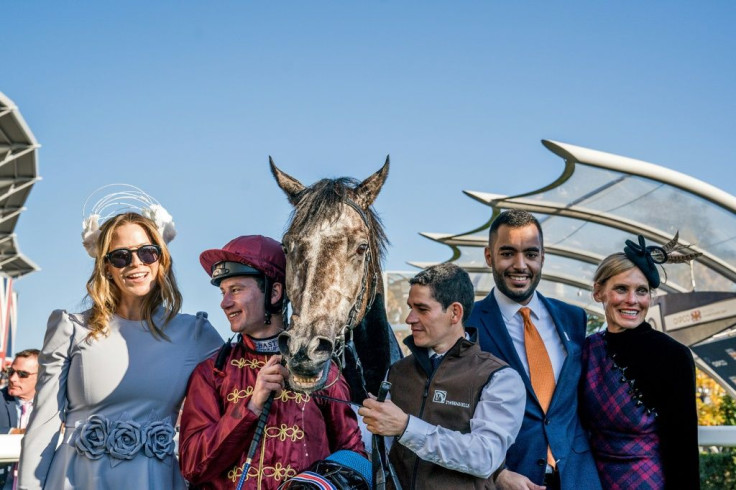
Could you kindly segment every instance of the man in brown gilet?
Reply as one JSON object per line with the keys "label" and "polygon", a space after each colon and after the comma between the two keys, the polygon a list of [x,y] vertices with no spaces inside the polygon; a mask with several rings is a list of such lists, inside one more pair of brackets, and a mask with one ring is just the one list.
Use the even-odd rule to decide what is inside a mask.
{"label": "man in brown gilet", "polygon": [[481,351],[475,341],[475,330],[463,327],[474,302],[473,286],[467,273],[453,264],[445,263],[428,268],[411,279],[408,305],[411,309],[406,321],[413,335],[404,341],[413,354],[393,364],[387,377],[392,384],[390,399],[384,402],[368,399],[359,411],[369,431],[375,434],[394,437],[389,456],[403,489],[473,489],[494,488],[492,475],[502,464],[507,450],[514,441],[522,422],[525,400],[525,389],[519,374],[493,355]]}

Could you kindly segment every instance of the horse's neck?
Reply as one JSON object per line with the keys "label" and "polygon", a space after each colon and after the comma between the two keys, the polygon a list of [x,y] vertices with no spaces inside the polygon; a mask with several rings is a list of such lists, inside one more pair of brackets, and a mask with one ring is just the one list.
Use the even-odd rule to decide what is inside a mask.
{"label": "horse's neck", "polygon": [[375,301],[363,320],[356,328],[353,333],[356,350],[362,366],[362,376],[366,389],[376,395],[380,382],[385,378],[389,366],[402,356],[398,343],[387,317],[383,294],[377,292]]}

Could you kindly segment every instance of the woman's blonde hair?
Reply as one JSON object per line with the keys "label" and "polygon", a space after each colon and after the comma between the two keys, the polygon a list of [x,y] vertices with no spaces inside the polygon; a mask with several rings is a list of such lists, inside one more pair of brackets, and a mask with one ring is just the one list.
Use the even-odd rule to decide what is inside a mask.
{"label": "woman's blonde hair", "polygon": [[[637,267],[622,251],[608,256],[600,263],[594,275],[593,284],[593,296],[595,300],[597,294],[609,279],[617,275]],[[654,293],[650,287],[650,295]]]}
{"label": "woman's blonde hair", "polygon": [[636,267],[634,263],[629,259],[626,256],[623,252],[619,252],[610,255],[604,259],[599,265],[594,275],[594,286],[598,285],[602,286],[610,278]]}
{"label": "woman's blonde hair", "polygon": [[[93,271],[87,283],[88,296],[93,304],[87,324],[91,331],[87,339],[92,339],[108,333],[108,325],[113,315],[117,310],[121,297],[120,289],[107,276],[105,255],[109,252],[110,245],[115,231],[122,225],[133,224],[141,226],[152,243],[159,246],[161,250],[157,275],[151,290],[144,298],[141,312],[154,338],[168,339],[164,332],[164,327],[181,311],[182,297],[175,278],[171,256],[166,245],[153,221],[137,213],[127,212],[112,217],[101,226],[97,244],[97,253]],[[154,311],[161,306],[167,311],[162,325],[156,325],[153,319]]]}

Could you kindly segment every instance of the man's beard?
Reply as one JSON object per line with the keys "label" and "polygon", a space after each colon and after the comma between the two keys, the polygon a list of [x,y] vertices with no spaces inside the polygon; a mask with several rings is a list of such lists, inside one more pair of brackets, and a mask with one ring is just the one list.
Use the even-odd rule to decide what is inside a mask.
{"label": "man's beard", "polygon": [[533,276],[532,274],[529,286],[524,291],[512,290],[507,285],[504,276],[493,269],[493,275],[496,286],[499,290],[501,292],[510,299],[517,303],[523,303],[529,299],[534,293],[541,279],[541,272]]}

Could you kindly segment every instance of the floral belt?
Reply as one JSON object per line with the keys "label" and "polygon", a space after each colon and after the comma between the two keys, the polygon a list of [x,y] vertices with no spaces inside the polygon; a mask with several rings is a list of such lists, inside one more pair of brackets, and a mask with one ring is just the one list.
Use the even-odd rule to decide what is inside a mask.
{"label": "floral belt", "polygon": [[146,457],[163,460],[174,453],[174,441],[175,429],[168,419],[151,421],[143,424],[130,420],[110,420],[101,415],[90,415],[85,422],[77,426],[74,430],[73,445],[79,454],[93,460],[99,459],[106,455],[115,460],[131,460],[141,451]]}

